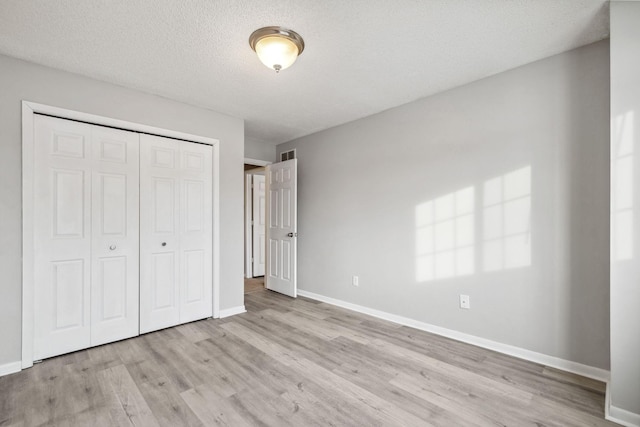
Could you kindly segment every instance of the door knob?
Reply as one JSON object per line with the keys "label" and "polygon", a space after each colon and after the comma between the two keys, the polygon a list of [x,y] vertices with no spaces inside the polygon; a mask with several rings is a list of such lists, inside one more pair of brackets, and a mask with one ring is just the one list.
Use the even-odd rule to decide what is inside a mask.
{"label": "door knob", "polygon": [[161,245],[162,247],[163,245],[163,247],[167,245],[167,243],[166,242],[162,242]]}
{"label": "door knob", "polygon": [[292,237],[297,236],[297,233],[295,233],[291,232],[287,234],[288,237]]}
{"label": "door knob", "polygon": [[114,250],[116,249],[116,245],[110,245],[109,248],[112,252]]}

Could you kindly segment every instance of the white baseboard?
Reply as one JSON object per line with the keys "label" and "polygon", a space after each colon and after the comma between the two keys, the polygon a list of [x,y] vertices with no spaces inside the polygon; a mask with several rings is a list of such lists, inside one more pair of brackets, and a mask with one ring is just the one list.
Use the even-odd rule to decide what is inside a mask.
{"label": "white baseboard", "polygon": [[483,338],[404,317],[317,294],[303,290],[298,289],[298,295],[330,304],[410,327],[432,333],[477,346],[540,364],[608,383],[610,376],[610,371],[551,356]]}
{"label": "white baseboard", "polygon": [[220,310],[219,314],[219,318],[223,318],[247,312],[244,305],[241,306],[233,307],[232,308]]}
{"label": "white baseboard", "polygon": [[640,427],[640,414],[635,413],[613,406],[610,401],[609,384],[607,384],[607,393],[605,405],[605,419],[621,425],[627,427]]}
{"label": "white baseboard", "polygon": [[2,376],[12,374],[21,371],[22,367],[22,364],[19,360],[18,362],[14,362],[2,365],[0,365],[0,376]]}

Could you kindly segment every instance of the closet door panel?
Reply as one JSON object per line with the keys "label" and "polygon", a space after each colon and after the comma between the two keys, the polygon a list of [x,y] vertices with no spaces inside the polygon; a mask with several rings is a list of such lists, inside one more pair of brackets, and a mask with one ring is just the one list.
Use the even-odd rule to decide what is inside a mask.
{"label": "closet door panel", "polygon": [[180,149],[178,141],[149,135],[140,135],[140,216],[141,220],[140,229],[140,332],[144,333],[176,325],[180,322],[180,238],[179,220],[180,216]]}
{"label": "closet door panel", "polygon": [[86,124],[37,115],[34,118],[34,250],[34,360],[45,358],[85,348],[90,346],[90,291],[91,239],[90,233],[91,217],[91,143],[91,127]]}
{"label": "closet door panel", "polygon": [[101,127],[92,126],[92,295],[91,316],[92,322],[91,345],[98,345],[134,336],[139,333],[139,137],[137,133]]}
{"label": "closet door panel", "polygon": [[204,145],[141,134],[141,333],[212,316],[212,147]]}
{"label": "closet door panel", "polygon": [[181,244],[181,271],[182,283],[180,305],[180,319],[181,323],[187,322],[212,316],[212,153],[212,146],[181,142],[182,163],[181,184],[182,191],[181,214],[182,221],[180,238]]}

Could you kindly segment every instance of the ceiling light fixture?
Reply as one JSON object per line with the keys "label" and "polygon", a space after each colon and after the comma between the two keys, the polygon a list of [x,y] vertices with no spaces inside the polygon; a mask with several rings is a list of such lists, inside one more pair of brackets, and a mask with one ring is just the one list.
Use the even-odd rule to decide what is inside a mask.
{"label": "ceiling light fixture", "polygon": [[263,64],[276,71],[276,73],[291,66],[304,49],[304,41],[299,34],[291,30],[277,26],[269,26],[257,30],[252,33],[249,39],[249,43],[251,47],[256,53]]}

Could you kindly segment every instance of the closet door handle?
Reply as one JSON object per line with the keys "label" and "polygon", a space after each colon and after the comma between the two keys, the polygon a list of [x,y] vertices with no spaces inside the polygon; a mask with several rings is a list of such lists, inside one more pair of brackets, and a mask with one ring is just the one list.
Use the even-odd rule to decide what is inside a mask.
{"label": "closet door handle", "polygon": [[166,242],[162,242],[161,245],[162,247],[163,245],[163,247],[167,245],[167,243]]}
{"label": "closet door handle", "polygon": [[116,249],[116,245],[110,245],[109,248],[112,252],[114,250]]}

